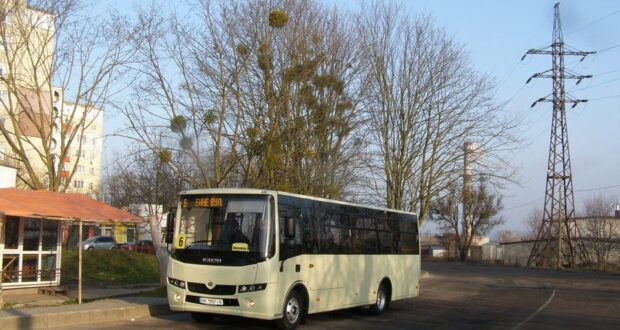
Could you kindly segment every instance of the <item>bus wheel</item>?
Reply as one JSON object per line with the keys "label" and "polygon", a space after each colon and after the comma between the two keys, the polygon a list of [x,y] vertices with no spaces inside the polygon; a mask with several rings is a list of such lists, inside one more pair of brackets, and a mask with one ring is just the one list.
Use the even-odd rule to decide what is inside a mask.
{"label": "bus wheel", "polygon": [[378,288],[376,302],[370,306],[370,313],[374,315],[379,315],[386,311],[389,306],[391,297],[390,298],[390,293],[387,285],[383,281]]}
{"label": "bus wheel", "polygon": [[191,316],[195,321],[200,322],[208,322],[212,320],[213,319],[213,315],[205,313],[195,312],[190,312]]}
{"label": "bus wheel", "polygon": [[297,290],[292,290],[287,297],[283,309],[283,317],[275,322],[278,327],[283,330],[288,330],[295,329],[300,323],[303,317],[303,300]]}

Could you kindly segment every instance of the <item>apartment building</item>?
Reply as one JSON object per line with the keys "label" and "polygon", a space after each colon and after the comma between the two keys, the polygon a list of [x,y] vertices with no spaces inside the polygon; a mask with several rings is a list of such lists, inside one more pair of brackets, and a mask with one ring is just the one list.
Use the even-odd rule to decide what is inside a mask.
{"label": "apartment building", "polygon": [[103,123],[103,111],[90,104],[77,104],[69,102],[64,89],[54,85],[55,30],[53,14],[36,8],[30,7],[25,0],[0,0],[0,125],[3,131],[0,135],[0,164],[18,168],[18,177],[25,178],[16,182],[17,187],[39,187],[36,189],[48,189],[51,185],[60,183],[60,187],[67,185],[67,191],[87,194],[95,198],[99,190],[102,147]]}
{"label": "apartment building", "polygon": [[[103,138],[103,111],[100,109],[92,109],[84,110],[84,105],[65,102],[63,108],[77,108],[76,113],[87,114],[86,122],[90,123],[87,128],[83,129],[75,137],[75,142],[68,151],[68,155],[63,160],[63,178],[68,178],[73,169],[75,169],[70,185],[67,191],[87,194],[94,198],[97,196],[100,185],[100,175]],[[71,121],[67,118],[65,118],[62,125],[70,125]],[[78,118],[72,122],[80,122]]]}

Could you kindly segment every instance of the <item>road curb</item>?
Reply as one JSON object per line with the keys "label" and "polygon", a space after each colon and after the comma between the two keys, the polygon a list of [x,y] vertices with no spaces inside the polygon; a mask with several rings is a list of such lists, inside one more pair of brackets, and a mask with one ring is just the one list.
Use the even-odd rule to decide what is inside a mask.
{"label": "road curb", "polygon": [[[15,309],[0,312],[0,322],[3,330],[32,329],[50,329],[92,325],[102,323],[131,320],[149,316],[172,314],[165,299],[160,299],[161,301],[146,303],[133,303],[129,304],[123,301],[110,300],[99,304],[95,303],[80,305],[66,305],[61,307],[51,308]],[[122,306],[123,304],[128,304],[127,306]]]}

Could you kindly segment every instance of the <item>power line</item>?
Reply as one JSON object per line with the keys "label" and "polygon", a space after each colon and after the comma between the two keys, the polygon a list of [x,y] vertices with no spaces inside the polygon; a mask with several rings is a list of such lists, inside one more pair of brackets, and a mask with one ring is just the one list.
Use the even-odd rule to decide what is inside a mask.
{"label": "power line", "polygon": [[[620,184],[616,184],[614,185],[606,186],[590,188],[580,189],[574,190],[574,192],[583,192],[594,191],[605,190],[620,187]],[[504,208],[503,211],[506,211],[514,209],[523,207],[537,202],[543,199],[545,197],[540,197],[530,201],[507,208]]]}
{"label": "power line", "polygon": [[599,54],[610,50],[613,49],[620,47],[620,44],[616,44],[618,45],[614,45],[603,49],[596,52]]}
{"label": "power line", "polygon": [[565,36],[568,36],[580,31],[599,22],[604,20],[610,17],[619,13],[620,13],[620,10],[617,10],[607,15],[593,21],[574,30],[566,34]]}
{"label": "power line", "polygon": [[545,197],[540,197],[538,198],[525,203],[521,204],[508,208],[503,209],[503,211],[505,211],[514,209],[518,208],[532,204],[536,202],[538,202],[544,198]]}
{"label": "power line", "polygon": [[[613,12],[600,18],[596,19],[591,22],[580,27],[564,35],[565,36],[569,36],[578,32],[584,29],[602,21],[610,17],[619,13],[620,13],[620,10],[617,10]],[[541,48],[547,45],[548,44],[546,44],[539,46],[535,48]],[[616,45],[618,46],[613,46],[615,47],[620,46],[620,45]]]}
{"label": "power line", "polygon": [[594,98],[589,99],[589,101],[594,101],[610,99],[616,98],[620,97],[620,94],[617,95],[607,96],[604,97]]}
{"label": "power line", "polygon": [[574,91],[579,91],[588,89],[604,85],[620,80],[620,78],[616,78],[607,81],[592,85],[587,86],[582,88],[574,89]]}
{"label": "power line", "polygon": [[620,72],[620,69],[615,69],[617,70],[612,70],[604,72],[598,73],[593,74],[593,76],[597,77],[599,76],[606,75],[612,73]]}
{"label": "power line", "polygon": [[620,184],[617,184],[608,186],[601,187],[591,188],[575,190],[575,192],[584,192],[598,190],[604,190],[613,188],[620,187]]}
{"label": "power line", "polygon": [[[497,88],[498,92],[500,90],[512,75],[522,61],[517,58],[513,67],[509,72],[500,82],[500,83]],[[526,46],[532,42],[536,35],[540,33],[545,22],[543,19],[540,23],[539,27],[535,29],[528,39],[524,46]],[[524,48],[526,47],[521,47]]]}

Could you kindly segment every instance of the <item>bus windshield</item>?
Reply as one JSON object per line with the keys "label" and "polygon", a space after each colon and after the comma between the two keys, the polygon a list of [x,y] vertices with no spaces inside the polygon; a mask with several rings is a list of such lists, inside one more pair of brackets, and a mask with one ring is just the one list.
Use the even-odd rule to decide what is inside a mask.
{"label": "bus windshield", "polygon": [[274,243],[268,237],[273,236],[268,209],[268,197],[261,195],[208,195],[186,196],[182,198],[180,219],[177,226],[177,239],[172,256],[180,261],[192,263],[231,265],[241,265],[258,262],[268,257],[269,245]]}

